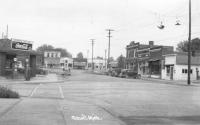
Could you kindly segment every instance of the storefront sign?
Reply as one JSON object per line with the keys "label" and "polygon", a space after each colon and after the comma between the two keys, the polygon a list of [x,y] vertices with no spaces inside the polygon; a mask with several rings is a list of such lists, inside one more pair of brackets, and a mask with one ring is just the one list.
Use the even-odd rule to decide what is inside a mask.
{"label": "storefront sign", "polygon": [[25,50],[32,50],[32,44],[28,43],[19,42],[15,42],[13,41],[11,46],[13,50],[14,49]]}
{"label": "storefront sign", "polygon": [[74,62],[74,66],[86,66],[86,62]]}

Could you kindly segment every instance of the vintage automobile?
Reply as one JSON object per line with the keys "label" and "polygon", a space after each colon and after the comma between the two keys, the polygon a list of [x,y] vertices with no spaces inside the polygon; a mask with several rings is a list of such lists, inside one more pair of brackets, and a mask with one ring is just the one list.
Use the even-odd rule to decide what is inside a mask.
{"label": "vintage automobile", "polygon": [[121,72],[122,69],[120,68],[114,68],[112,71],[111,76],[118,77]]}
{"label": "vintage automobile", "polygon": [[113,76],[117,77],[118,77],[121,72],[121,68],[114,68],[110,69],[106,72],[104,73],[107,75],[111,76],[115,77]]}
{"label": "vintage automobile", "polygon": [[131,78],[140,79],[141,77],[140,73],[139,75],[138,72],[137,72],[133,70],[127,69],[122,69],[120,75],[119,73],[119,77],[124,78],[129,78],[130,77]]}

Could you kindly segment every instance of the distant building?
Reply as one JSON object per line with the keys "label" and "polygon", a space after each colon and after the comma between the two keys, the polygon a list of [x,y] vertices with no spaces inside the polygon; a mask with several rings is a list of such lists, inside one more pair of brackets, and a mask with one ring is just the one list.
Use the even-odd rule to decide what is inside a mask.
{"label": "distant building", "polygon": [[153,41],[149,41],[149,44],[140,44],[139,42],[135,43],[133,40],[126,48],[126,67],[127,69],[131,69],[139,73],[142,77],[146,77],[161,78],[161,70],[163,66],[164,55],[168,54],[173,53],[173,47],[171,46],[166,46],[154,45],[154,43]]}
{"label": "distant building", "polygon": [[[93,61],[94,66],[94,70],[105,70],[106,66],[106,64],[105,59],[101,58],[94,58]],[[92,59],[88,59],[88,69],[92,69]]]}
{"label": "distant building", "polygon": [[113,61],[109,62],[110,69],[111,68],[117,68],[118,66],[118,62],[116,61]]}
{"label": "distant building", "polygon": [[76,69],[86,69],[87,67],[87,59],[85,58],[73,58],[73,68]]}
{"label": "distant building", "polygon": [[[164,66],[162,70],[162,79],[173,80],[187,80],[188,68],[188,57],[187,53],[183,52],[174,52],[176,53],[164,55],[165,63],[164,61]],[[191,76],[191,80],[195,80],[200,78],[200,73],[199,75],[200,67],[200,54],[196,53],[196,56],[192,56],[191,59],[191,72],[190,70]]]}
{"label": "distant building", "polygon": [[60,64],[61,52],[60,51],[52,50],[47,50],[45,51],[44,52],[44,63],[45,67],[50,68],[55,68],[60,66]]}
{"label": "distant building", "polygon": [[68,57],[62,57],[60,60],[60,64],[61,68],[66,69],[64,70],[69,70],[73,69],[73,59]]}

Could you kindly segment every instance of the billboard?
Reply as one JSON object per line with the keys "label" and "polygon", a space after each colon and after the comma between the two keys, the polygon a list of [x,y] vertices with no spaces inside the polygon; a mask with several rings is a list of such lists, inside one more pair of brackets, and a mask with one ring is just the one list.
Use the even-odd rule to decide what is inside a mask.
{"label": "billboard", "polygon": [[32,44],[30,43],[25,42],[21,41],[20,42],[16,41],[12,41],[11,46],[12,49],[25,50],[32,50]]}

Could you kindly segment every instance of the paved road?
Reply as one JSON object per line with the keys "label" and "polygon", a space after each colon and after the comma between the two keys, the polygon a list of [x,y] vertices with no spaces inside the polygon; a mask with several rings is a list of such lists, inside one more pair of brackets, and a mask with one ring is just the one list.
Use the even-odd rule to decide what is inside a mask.
{"label": "paved road", "polygon": [[173,124],[189,125],[194,124],[200,124],[200,86],[186,86],[166,84],[156,82],[130,79],[117,78],[113,77],[98,75],[88,74],[82,71],[73,71],[71,76],[65,79],[65,82],[61,83],[32,84],[28,85],[20,84],[12,85],[11,87],[20,93],[23,97],[15,103],[0,115],[0,123],[3,125],[98,125],[122,125],[147,124],[158,125],[162,124],[166,125]]}

